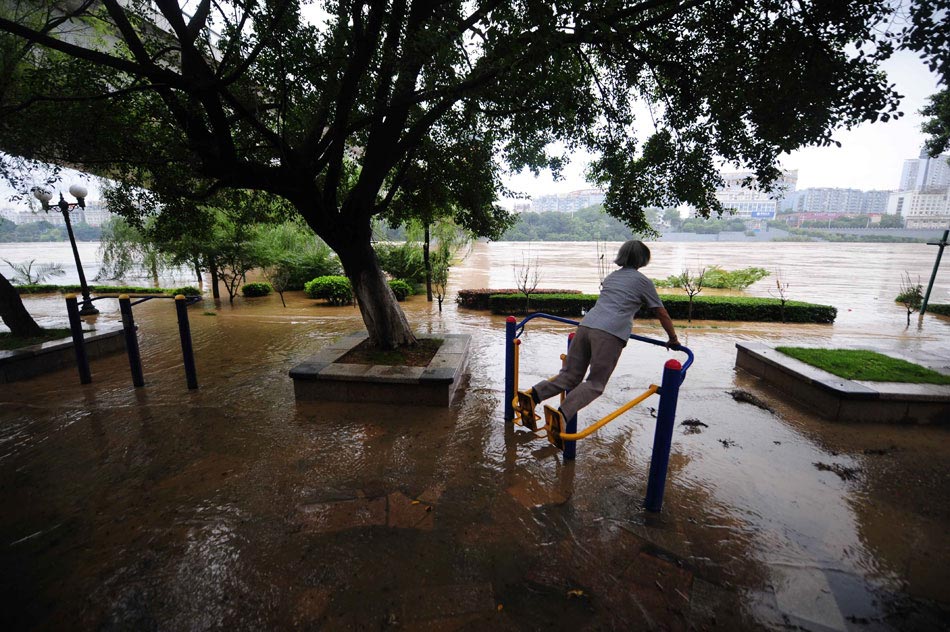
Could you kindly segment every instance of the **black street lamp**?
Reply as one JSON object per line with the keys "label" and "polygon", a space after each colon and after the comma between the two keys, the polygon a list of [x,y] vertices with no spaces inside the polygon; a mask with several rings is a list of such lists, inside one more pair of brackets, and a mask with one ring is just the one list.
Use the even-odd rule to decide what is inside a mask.
{"label": "black street lamp", "polygon": [[[93,306],[70,221],[69,212],[77,207],[85,209],[85,198],[87,194],[86,188],[78,184],[74,184],[69,187],[69,193],[77,199],[77,203],[68,203],[60,192],[60,199],[56,206],[62,213],[75,260],[80,281],[82,297],[79,314],[84,316],[98,314],[99,310]],[[35,197],[42,203],[43,209],[48,211],[52,208],[49,203],[53,195],[45,189],[37,188],[33,192]]]}

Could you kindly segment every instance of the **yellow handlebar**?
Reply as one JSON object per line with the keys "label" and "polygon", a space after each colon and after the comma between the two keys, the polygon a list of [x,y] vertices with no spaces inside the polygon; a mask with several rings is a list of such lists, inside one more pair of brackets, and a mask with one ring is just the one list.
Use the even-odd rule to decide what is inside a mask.
{"label": "yellow handlebar", "polygon": [[614,419],[643,401],[657,392],[659,387],[652,383],[647,390],[639,396],[603,418],[579,433],[559,433],[561,438],[565,440],[573,441],[585,438]]}

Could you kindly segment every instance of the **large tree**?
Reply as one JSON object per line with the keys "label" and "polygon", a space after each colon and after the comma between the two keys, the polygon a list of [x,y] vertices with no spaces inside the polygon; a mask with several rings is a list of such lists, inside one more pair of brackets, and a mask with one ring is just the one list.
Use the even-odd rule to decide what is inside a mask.
{"label": "large tree", "polygon": [[[81,167],[139,185],[199,199],[223,188],[265,191],[287,200],[337,253],[353,285],[370,339],[385,347],[414,341],[408,323],[386,284],[370,245],[372,217],[385,213],[401,191],[426,141],[449,139],[457,158],[486,154],[514,169],[561,168],[561,157],[547,153],[555,140],[568,150],[584,147],[598,155],[590,174],[607,187],[606,209],[636,230],[646,227],[642,208],[689,202],[705,213],[720,210],[712,194],[722,161],[752,168],[763,187],[777,179],[776,157],[805,144],[830,144],[833,129],[896,115],[898,99],[878,66],[894,49],[881,29],[896,6],[891,0],[602,0],[547,2],[536,0],[325,0],[306,15],[297,0],[196,0],[183,11],[178,0],[72,0],[58,3],[12,0],[1,6],[0,148],[19,158],[7,160],[3,172],[15,179],[16,160],[35,159]],[[459,176],[493,186],[480,170]],[[637,115],[648,121],[646,134],[637,135]]]}

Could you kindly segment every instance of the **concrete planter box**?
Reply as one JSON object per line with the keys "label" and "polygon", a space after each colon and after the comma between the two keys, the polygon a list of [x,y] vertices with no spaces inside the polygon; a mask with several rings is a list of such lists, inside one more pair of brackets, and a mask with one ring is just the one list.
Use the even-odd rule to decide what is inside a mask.
{"label": "concrete planter box", "polygon": [[[32,377],[70,367],[76,367],[76,360],[72,338],[70,337],[9,351],[0,351],[0,383],[4,383],[28,379]],[[93,330],[84,332],[84,340],[87,354],[90,360],[125,350],[125,340],[121,325],[104,324],[98,326]]]}
{"label": "concrete planter box", "polygon": [[790,357],[762,343],[737,343],[736,365],[782,390],[811,408],[825,418],[838,421],[851,421],[879,423],[950,423],[950,386],[929,384],[858,382],[844,379]]}
{"label": "concrete planter box", "polygon": [[367,333],[357,333],[345,337],[325,347],[311,359],[296,366],[289,373],[294,382],[295,398],[299,401],[322,401],[363,402],[403,404],[448,407],[455,398],[467,360],[471,336],[466,334],[419,335],[418,339],[439,338],[445,341],[427,367],[342,364],[336,361],[367,338]]}

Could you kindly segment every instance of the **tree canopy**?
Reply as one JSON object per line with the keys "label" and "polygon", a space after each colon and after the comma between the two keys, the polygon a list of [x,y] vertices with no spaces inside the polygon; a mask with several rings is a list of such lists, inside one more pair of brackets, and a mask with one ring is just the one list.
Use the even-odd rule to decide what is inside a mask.
{"label": "tree canopy", "polygon": [[339,256],[353,286],[371,339],[385,346],[413,341],[409,326],[386,285],[370,247],[372,219],[398,206],[436,166],[447,167],[439,202],[452,202],[490,234],[502,217],[491,202],[500,168],[560,171],[564,159],[549,147],[584,148],[597,155],[589,174],[607,189],[605,209],[637,231],[647,228],[642,208],[689,203],[706,213],[720,209],[712,193],[723,161],[754,170],[761,186],[769,187],[779,174],[776,157],[803,145],[831,143],[834,129],[899,116],[898,97],[878,66],[901,40],[936,58],[924,31],[940,29],[932,17],[947,1],[912,3],[916,28],[901,34],[884,30],[898,8],[889,0],[806,1],[794,0],[577,0],[564,2],[481,0],[327,0],[309,7],[297,0],[252,2],[196,0],[187,15],[174,0],[78,0],[60,3],[15,0],[0,7],[0,149],[9,153],[2,174],[15,183],[31,159],[74,166],[179,198],[200,199],[224,189],[260,190],[288,201]]}

